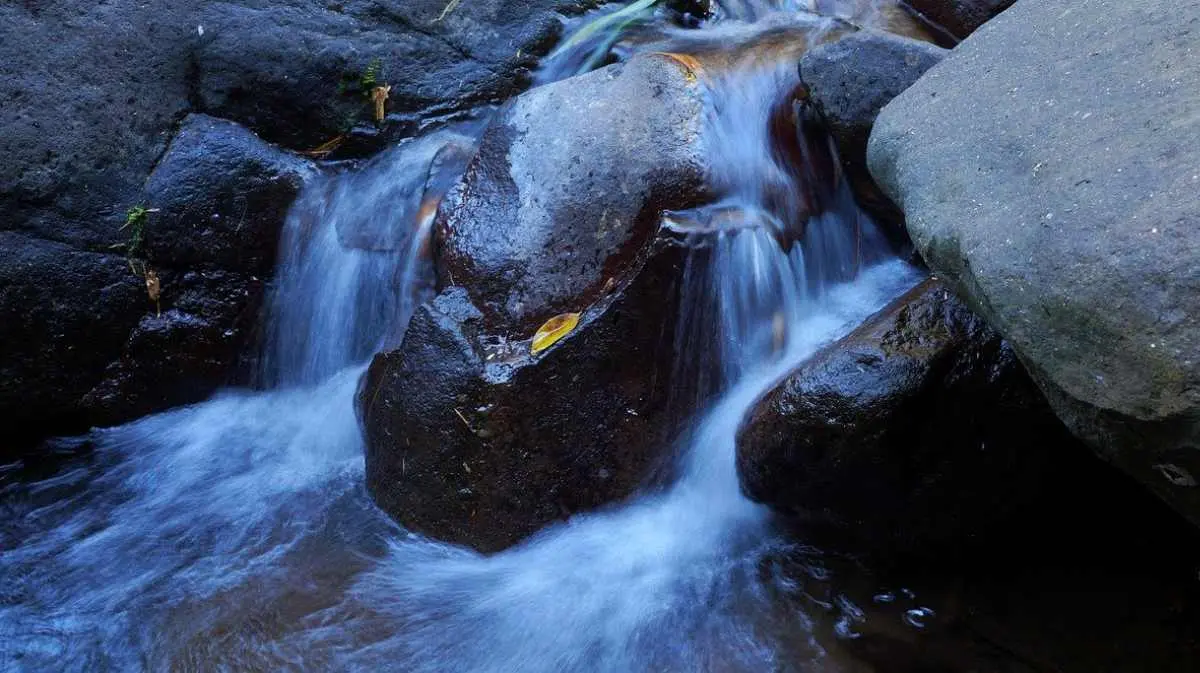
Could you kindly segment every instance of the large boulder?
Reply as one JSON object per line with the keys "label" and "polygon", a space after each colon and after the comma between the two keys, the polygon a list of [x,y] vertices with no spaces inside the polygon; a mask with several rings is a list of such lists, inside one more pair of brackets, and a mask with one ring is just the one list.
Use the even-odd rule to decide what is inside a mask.
{"label": "large boulder", "polygon": [[807,52],[799,61],[799,75],[807,97],[835,142],[846,175],[859,203],[876,217],[891,223],[903,222],[903,214],[876,186],[866,167],[866,151],[871,129],[880,111],[890,100],[913,84],[922,74],[941,60],[948,51],[926,42],[875,31],[860,31],[833,42],[820,45]]}
{"label": "large boulder", "polygon": [[[681,63],[665,55],[650,55],[526,93],[513,102],[488,129],[463,178],[442,203],[437,223],[441,295],[416,312],[399,347],[374,358],[359,398],[367,436],[367,486],[380,506],[415,531],[488,551],[504,548],[556,518],[628,495],[640,485],[673,431],[666,412],[684,249],[660,224],[661,210],[694,206],[703,197],[702,87]],[[546,350],[533,353],[530,340],[543,321],[562,313],[580,313],[578,326]]]}
{"label": "large boulder", "polygon": [[1200,205],[1196,198],[1200,185],[1200,52],[1195,48],[1200,7],[1175,3],[1066,0],[1058,3],[1020,2],[981,29],[886,108],[877,121],[867,153],[871,171],[906,213],[909,231],[921,252],[1017,350],[1067,425],[1105,457],[1143,481],[1195,522],[1200,523]]}
{"label": "large boulder", "polygon": [[[44,2],[0,3],[0,94],[6,113],[0,117],[0,232],[5,233],[0,321],[6,325],[0,415],[17,419],[16,436],[70,432],[91,421],[116,421],[128,415],[103,413],[93,418],[81,412],[80,397],[99,385],[106,369],[145,339],[131,332],[174,319],[172,297],[192,296],[188,315],[225,316],[204,329],[238,332],[262,274],[269,271],[285,183],[258,185],[236,192],[229,186],[257,170],[247,163],[243,172],[222,177],[207,170],[244,148],[252,134],[229,132],[217,147],[192,149],[193,168],[176,163],[177,176],[163,169],[146,185],[186,114],[208,112],[245,124],[261,137],[305,151],[334,140],[317,154],[334,158],[378,150],[398,134],[411,132],[417,110],[448,114],[505,97],[528,82],[530,69],[561,29],[557,13],[582,7],[571,0],[483,1],[450,7],[443,1],[326,3],[307,0],[201,3],[119,0],[101,3]],[[143,281],[130,272],[121,248],[130,241],[125,212],[139,203],[161,210],[147,222],[160,235],[173,226],[178,236],[152,236],[147,244],[162,283],[162,318],[147,300]],[[364,86],[372,79],[391,86],[387,120],[377,129]],[[152,385],[135,406],[145,411],[201,394],[208,384],[183,397],[168,393],[157,403]],[[154,338],[175,344],[160,356],[185,358],[190,338]],[[184,125],[176,151],[197,134],[195,118]],[[101,385],[93,400],[116,399]],[[214,183],[194,182],[201,174]]]}
{"label": "large boulder", "polygon": [[831,526],[874,550],[930,553],[962,546],[1000,524],[1038,491],[1053,461],[1049,447],[1072,441],[1006,343],[937,280],[925,280],[861,326],[807,360],[769,392],[750,413],[738,437],[738,471],[747,496],[808,525]]}

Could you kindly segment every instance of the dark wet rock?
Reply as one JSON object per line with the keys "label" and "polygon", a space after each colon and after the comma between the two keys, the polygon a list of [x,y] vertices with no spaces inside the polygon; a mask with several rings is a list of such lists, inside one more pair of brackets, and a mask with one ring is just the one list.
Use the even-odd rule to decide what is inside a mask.
{"label": "dark wet rock", "polygon": [[451,191],[438,215],[439,278],[443,285],[465,286],[486,318],[489,330],[529,333],[551,316],[583,307],[598,299],[609,280],[623,276],[652,236],[663,211],[696,204],[705,174],[700,137],[703,104],[700,86],[677,61],[665,56],[648,56],[538,89],[516,99],[487,130],[462,182]]}
{"label": "dark wet rock", "polygon": [[674,429],[668,405],[675,319],[684,251],[673,243],[661,240],[630,283],[588,308],[575,330],[548,350],[531,357],[529,334],[514,334],[512,342],[486,332],[486,322],[463,288],[453,287],[416,311],[400,347],[375,357],[358,399],[365,418],[367,483],[376,502],[410,529],[487,552],[505,548],[548,523],[628,496],[644,483],[669,444]]}
{"label": "dark wet rock", "polygon": [[764,397],[747,419],[738,439],[738,466],[745,492],[751,497],[807,524],[831,525],[874,549],[928,552],[967,544],[1022,506],[1022,494],[1036,492],[1047,473],[1047,449],[1071,440],[1005,342],[937,281],[927,280],[895,301],[862,326],[809,359]]}
{"label": "dark wet rock", "polygon": [[[218,122],[195,116],[185,124],[169,162],[146,183],[188,113],[207,113],[243,123],[260,136],[295,149],[309,150],[350,131],[326,157],[371,154],[414,130],[419,113],[450,114],[504,97],[529,83],[529,71],[560,30],[557,11],[576,11],[584,4],[568,0],[473,1],[449,10],[444,0],[327,3],[308,0],[191,3],[162,0],[83,3],[53,1],[0,4],[0,95],[6,113],[0,116],[0,231],[7,232],[0,323],[23,323],[4,338],[26,342],[5,350],[5,386],[0,413],[20,419],[21,433],[56,433],[75,429],[82,414],[79,398],[100,384],[107,366],[122,359],[133,328],[148,315],[145,288],[120,255],[131,234],[121,229],[127,210],[148,197],[171,205],[151,215],[148,253],[162,278],[165,307],[179,275],[193,270],[226,271],[225,280],[187,284],[187,293],[203,286],[234,303],[221,312],[201,311],[206,316],[243,314],[242,296],[255,296],[253,275],[265,272],[273,257],[274,222],[293,186],[294,160],[230,127],[215,141]],[[377,82],[391,85],[387,122],[376,126],[363,84],[367,68],[377,63]],[[214,129],[190,148],[192,167],[178,156],[203,123]],[[239,176],[257,176],[248,196],[232,190]],[[232,172],[222,179],[208,170],[222,165]],[[77,365],[67,381],[67,363]]]}
{"label": "dark wet rock", "polygon": [[378,2],[314,3],[248,3],[244,6],[213,5],[200,12],[197,21],[205,27],[205,36],[196,38],[195,94],[198,106],[211,113],[241,121],[268,139],[293,147],[312,147],[373,117],[368,92],[373,85],[391,85],[388,110],[403,114],[427,110],[455,110],[504,99],[530,83],[530,71],[562,30],[555,10],[574,10],[585,4],[560,0],[486,1],[450,6],[442,0],[407,0]]}
{"label": "dark wet rock", "polygon": [[847,177],[859,203],[872,214],[886,222],[901,223],[904,215],[878,188],[867,169],[866,149],[872,126],[881,109],[893,98],[909,87],[930,68],[941,60],[947,52],[929,43],[874,31],[860,31],[837,41],[817,46],[802,57],[799,66],[800,77],[808,98],[835,142]]}
{"label": "dark wet rock", "polygon": [[[642,484],[675,430],[668,414],[669,379],[684,250],[660,225],[661,209],[696,205],[703,196],[699,131],[702,109],[697,85],[674,59],[652,55],[522,95],[492,124],[461,182],[451,191],[438,214],[441,296],[416,312],[399,347],[375,357],[359,398],[367,434],[367,485],[379,505],[411,529],[490,552],[507,546],[551,521],[625,497]],[[543,320],[564,312],[582,313],[578,327],[547,350],[532,356],[531,339]],[[630,100],[641,101],[636,112],[627,107]]]}
{"label": "dark wet rock", "polygon": [[904,0],[903,5],[919,17],[955,40],[962,40],[988,21],[1013,4],[1015,0]]}
{"label": "dark wet rock", "polygon": [[[250,274],[215,270],[201,271],[167,271],[161,274],[162,293],[161,310],[152,304],[129,333],[120,351],[120,357],[106,368],[99,383],[80,400],[88,424],[110,425],[169,407],[201,400],[223,385],[229,383],[245,347],[255,331],[263,294],[263,280]],[[148,303],[143,292],[138,301]]]}
{"label": "dark wet rock", "polygon": [[[199,400],[227,381],[253,330],[262,294],[262,277],[273,265],[279,232],[292,201],[315,168],[309,162],[274,148],[236,124],[195,114],[186,119],[135,202],[149,208],[142,220],[117,229],[124,240],[107,253],[81,251],[66,244],[7,231],[5,286],[0,313],[21,325],[6,332],[5,387],[0,393],[0,409],[17,419],[17,437],[75,431],[94,424],[112,424],[173,405]],[[144,276],[150,272],[159,278],[159,299],[152,300]]]}
{"label": "dark wet rock", "polygon": [[1105,457],[1151,487],[1194,522],[1200,523],[1200,234],[1197,166],[1200,162],[1200,103],[1194,93],[1200,85],[1195,48],[1200,8],[1169,3],[1071,2],[1017,4],[989,23],[883,111],[873,132],[868,154],[871,171],[906,213],[909,231],[923,256],[1013,345],[1067,425]]}
{"label": "dark wet rock", "polygon": [[30,237],[14,232],[0,232],[0,319],[4,326],[0,333],[0,417],[6,418],[9,443],[3,448],[12,449],[30,436],[50,429],[66,431],[82,429],[87,422],[79,401],[98,382],[114,354],[119,352],[141,315],[154,307],[148,301],[142,280],[132,273],[124,256],[79,251],[65,244]]}
{"label": "dark wet rock", "polygon": [[316,168],[308,161],[269,145],[241,126],[204,115],[189,115],[181,124],[165,155],[148,178],[141,202],[151,210],[144,228],[144,248],[136,253],[154,264],[160,260],[171,266],[190,269],[215,268],[265,274],[272,270],[277,249],[280,227],[306,179],[316,174]]}

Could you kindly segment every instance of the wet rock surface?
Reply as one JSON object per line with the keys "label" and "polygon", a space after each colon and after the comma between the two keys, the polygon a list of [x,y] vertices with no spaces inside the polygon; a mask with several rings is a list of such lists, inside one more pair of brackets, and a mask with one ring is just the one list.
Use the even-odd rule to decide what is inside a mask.
{"label": "wet rock surface", "polygon": [[1021,495],[1038,493],[1056,463],[1050,455],[1057,446],[1072,442],[1007,344],[937,280],[925,280],[847,336],[814,355],[766,395],[748,417],[738,437],[738,468],[745,494],[804,524],[833,527],[874,550],[928,553],[969,545],[1025,505]]}
{"label": "wet rock surface", "polygon": [[868,155],[871,171],[905,211],[911,236],[929,264],[946,277],[1017,350],[1066,424],[1104,456],[1139,479],[1200,524],[1200,420],[1200,240],[1196,200],[1197,130],[1196,8],[1160,3],[1105,3],[1018,3],[978,32],[883,111],[872,134]]}
{"label": "wet rock surface", "polygon": [[936,28],[946,32],[948,37],[958,40],[964,39],[985,23],[1013,4],[1015,0],[904,0],[903,5]]}
{"label": "wet rock surface", "polygon": [[[106,252],[84,252],[67,245],[10,232],[2,314],[14,316],[31,310],[37,317],[6,333],[5,389],[0,396],[0,407],[17,419],[17,437],[32,436],[55,424],[60,432],[125,421],[172,405],[196,401],[226,382],[256,326],[264,278],[273,266],[279,231],[290,205],[315,166],[268,144],[236,124],[200,115],[187,117],[135,201],[148,209],[142,217],[121,227],[122,242]],[[157,278],[158,299],[153,298],[145,278]]]}
{"label": "wet rock surface", "polygon": [[847,177],[859,203],[877,218],[898,225],[903,222],[903,214],[887,196],[881,192],[868,171],[866,163],[867,142],[876,117],[888,102],[907,88],[944,57],[947,51],[926,42],[875,31],[859,31],[834,42],[818,45],[800,58],[799,73],[809,101],[834,140]]}
{"label": "wet rock surface", "polygon": [[[694,205],[702,198],[697,85],[674,59],[654,55],[523,94],[486,131],[479,152],[440,209],[437,224],[440,297],[416,311],[400,346],[375,357],[359,397],[367,435],[367,482],[375,501],[408,527],[431,536],[491,551],[508,546],[551,521],[628,496],[643,482],[676,429],[666,411],[684,251],[674,236],[660,229],[661,209]],[[543,321],[566,312],[581,313],[579,326],[547,350],[532,355],[530,339]],[[646,108],[631,115],[626,102],[641,100]]]}
{"label": "wet rock surface", "polygon": [[[483,102],[501,100],[528,84],[530,70],[561,29],[557,13],[579,11],[584,4],[559,0],[473,3],[448,11],[446,2],[284,2],[190,3],[121,1],[105,3],[39,2],[0,5],[0,59],[6,64],[0,92],[7,113],[0,121],[0,148],[7,160],[0,167],[0,230],[6,232],[5,291],[0,317],[5,324],[24,323],[6,333],[5,392],[0,398],[0,412],[19,419],[19,436],[76,431],[88,422],[79,405],[81,390],[99,385],[106,367],[123,358],[135,326],[149,320],[142,279],[118,277],[130,231],[121,229],[128,209],[147,197],[162,200],[148,226],[162,225],[146,247],[161,275],[165,310],[181,274],[198,269],[216,274],[178,289],[204,303],[206,317],[227,316],[203,329],[236,330],[260,279],[272,266],[278,211],[287,207],[288,180],[271,177],[284,156],[250,148],[252,134],[230,130],[218,142],[210,132],[190,148],[192,166],[178,162],[170,175],[159,162],[180,127],[175,152],[198,137],[200,124],[220,124],[188,113],[206,113],[242,123],[261,137],[299,151],[335,141],[320,157],[371,154],[414,130],[419,114],[451,114]],[[390,85],[386,122],[376,127],[366,85]],[[243,150],[267,162],[259,167],[247,162],[223,177],[211,172]],[[171,327],[187,332],[190,318]],[[231,301],[219,312],[211,301]],[[201,287],[213,293],[200,300]]]}
{"label": "wet rock surface", "polygon": [[[702,185],[704,167],[699,140],[702,104],[699,85],[678,62],[664,56],[647,56],[536,90],[516,99],[488,129],[464,179],[447,197],[437,220],[440,283],[465,286],[493,329],[530,331],[555,314],[579,310],[599,297],[608,281],[624,276],[654,232],[662,211],[696,204]],[[630,110],[630,101],[638,101],[638,109]]]}

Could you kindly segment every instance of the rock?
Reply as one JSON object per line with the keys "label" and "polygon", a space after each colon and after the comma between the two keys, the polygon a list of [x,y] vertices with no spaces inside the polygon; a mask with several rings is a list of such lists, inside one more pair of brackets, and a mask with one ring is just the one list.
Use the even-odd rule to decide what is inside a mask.
{"label": "rock", "polygon": [[487,0],[453,7],[442,0],[389,0],[369,3],[250,3],[246,6],[218,5],[204,7],[196,20],[205,27],[205,35],[194,39],[197,51],[193,74],[196,105],[205,111],[242,122],[269,140],[296,148],[311,148],[372,118],[369,90],[374,85],[391,85],[387,110],[399,114],[399,123],[419,112],[460,110],[505,99],[531,83],[530,72],[562,30],[556,11],[575,11],[590,3],[567,0]]}
{"label": "rock", "polygon": [[863,325],[803,363],[763,398],[749,415],[738,437],[738,471],[747,495],[807,524],[831,525],[869,548],[922,553],[963,546],[1020,507],[1024,495],[1036,493],[1050,463],[1045,447],[1071,440],[1007,345],[937,280],[927,280],[903,295]]}
{"label": "rock", "polygon": [[267,275],[274,265],[281,225],[306,179],[316,174],[316,167],[308,161],[267,144],[237,124],[203,115],[189,115],[182,123],[165,154],[147,180],[141,202],[154,211],[147,218],[143,256],[153,265],[160,261],[171,266],[188,269],[225,269]]}
{"label": "rock", "polygon": [[143,282],[131,272],[123,256],[80,251],[68,245],[11,232],[0,232],[0,313],[4,327],[0,333],[0,416],[8,420],[8,440],[0,450],[5,455],[48,429],[63,433],[86,429],[87,417],[79,402],[101,378],[105,368],[119,351],[143,314],[154,307],[148,302]]}
{"label": "rock", "polygon": [[905,0],[901,4],[936,29],[942,31],[955,41],[964,39],[985,23],[1013,4],[1015,0]]}
{"label": "rock", "polygon": [[[667,403],[684,248],[660,224],[660,210],[696,205],[702,197],[703,165],[699,130],[703,112],[698,83],[668,56],[647,56],[523,94],[491,125],[461,182],[451,190],[438,214],[440,297],[417,310],[399,347],[375,356],[359,398],[367,439],[366,464],[368,489],[380,506],[412,530],[484,551],[503,549],[555,519],[630,495],[646,478],[674,431]],[[531,355],[529,341],[543,320],[566,311],[581,313],[579,326],[547,350]],[[637,111],[626,107],[629,99],[641,102]]]}
{"label": "rock", "polygon": [[[189,295],[215,334],[232,328],[241,335],[241,320],[273,258],[274,225],[290,191],[295,160],[231,126],[219,142],[211,132],[198,139],[199,128],[221,122],[193,115],[183,125],[174,153],[190,152],[194,167],[181,160],[146,182],[188,113],[208,113],[246,124],[261,137],[307,151],[350,130],[324,157],[368,155],[414,130],[418,111],[447,115],[505,97],[528,82],[528,71],[560,30],[557,12],[579,9],[574,0],[480,0],[449,10],[443,0],[331,3],[304,1],[220,3],[117,0],[103,3],[0,3],[0,97],[7,113],[0,117],[0,208],[7,249],[0,273],[7,285],[0,306],[0,323],[23,325],[8,331],[0,414],[22,420],[13,431],[27,437],[78,430],[108,393],[97,393],[87,405],[80,401],[90,390],[110,390],[103,373],[150,336],[131,333],[135,328],[160,334],[158,316],[150,321],[143,281],[133,275],[117,247],[129,242],[129,231],[121,229],[128,209],[148,197],[161,202],[160,213],[151,214],[148,248],[162,279],[164,317],[172,334],[196,324],[194,309],[178,307],[188,318],[171,313],[173,291]],[[378,62],[378,76],[391,85],[387,121],[377,127],[362,83],[366,68]],[[254,174],[266,182],[252,184],[255,201],[230,189],[239,178]],[[195,294],[205,289],[232,303],[220,310]],[[208,170],[223,165],[242,172],[222,178]],[[171,337],[177,348],[188,348],[188,339]],[[206,345],[200,359],[215,363]],[[186,357],[184,352],[163,353],[164,358]],[[152,386],[139,399],[153,399]],[[185,282],[190,271],[204,271]]]}
{"label": "rock", "polygon": [[837,41],[816,46],[802,57],[799,66],[800,77],[810,101],[835,142],[848,179],[859,203],[873,215],[886,222],[900,224],[904,215],[877,187],[866,166],[866,148],[871,129],[880,110],[893,98],[906,89],[930,68],[941,60],[947,51],[928,43],[875,31],[860,31]]}
{"label": "rock", "polygon": [[[55,432],[76,431],[95,424],[113,424],[174,405],[198,401],[227,381],[255,326],[262,293],[262,277],[273,267],[279,232],[291,204],[307,178],[317,173],[314,165],[267,144],[236,124],[198,114],[187,117],[135,201],[149,208],[143,220],[129,224],[122,230],[124,255],[80,251],[70,246],[10,232],[9,263],[0,273],[9,286],[0,302],[0,316],[39,314],[11,333],[4,379],[10,383],[0,394],[0,408],[20,419],[15,434],[31,439],[52,426]],[[143,275],[149,270],[159,278],[159,299],[151,299]]]}
{"label": "rock", "polygon": [[[438,275],[444,285],[462,285],[483,313],[488,329],[531,334],[543,321],[561,312],[577,311],[598,299],[609,280],[625,275],[655,231],[662,211],[696,204],[705,174],[701,152],[702,96],[694,77],[689,81],[680,63],[666,56],[648,56],[520,95],[488,129],[464,179],[449,193],[436,221],[439,244]],[[628,101],[639,101],[636,112],[628,107]]]}
{"label": "rock", "polygon": [[1200,8],[1164,3],[1068,2],[1016,4],[982,29],[881,113],[867,152],[872,173],[906,213],[909,231],[920,251],[1016,349],[1064,421],[1103,456],[1143,481],[1196,523],[1200,522],[1200,265],[1200,206],[1196,201],[1200,144],[1196,32],[1200,27]]}
{"label": "rock", "polygon": [[[161,313],[155,308],[142,314],[119,350],[120,356],[103,371],[103,379],[78,402],[89,425],[109,425],[125,421],[169,407],[201,400],[232,379],[241,357],[256,331],[263,294],[263,280],[250,274],[222,271],[182,271],[166,270],[161,275],[163,294]],[[147,301],[143,290],[138,303]]]}

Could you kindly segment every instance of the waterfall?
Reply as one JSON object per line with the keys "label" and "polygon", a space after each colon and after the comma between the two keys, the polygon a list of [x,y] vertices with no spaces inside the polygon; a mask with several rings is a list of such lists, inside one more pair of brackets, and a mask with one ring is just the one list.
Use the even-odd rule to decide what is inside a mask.
{"label": "waterfall", "polygon": [[[327,177],[307,187],[288,220],[277,283],[270,303],[261,390],[230,390],[204,402],[91,434],[92,454],[49,479],[12,484],[1,495],[7,509],[0,539],[0,668],[7,670],[379,670],[480,672],[737,671],[800,670],[826,657],[804,613],[777,600],[788,587],[763,568],[787,544],[773,532],[767,511],[741,496],[734,465],[735,435],[744,413],[776,380],[819,347],[844,333],[914,281],[914,271],[887,255],[872,225],[829,172],[829,148],[822,136],[804,135],[789,156],[772,150],[771,120],[789,101],[796,74],[790,64],[751,59],[713,76],[712,182],[723,195],[718,203],[668,218],[694,241],[698,252],[689,266],[682,330],[704,335],[696,342],[718,366],[709,402],[687,435],[673,487],[554,525],[506,552],[485,556],[406,533],[375,508],[362,487],[362,442],[352,398],[366,359],[399,336],[426,283],[428,158],[455,137],[405,143],[357,170]],[[385,232],[382,238],[355,239],[354,232]]]}

